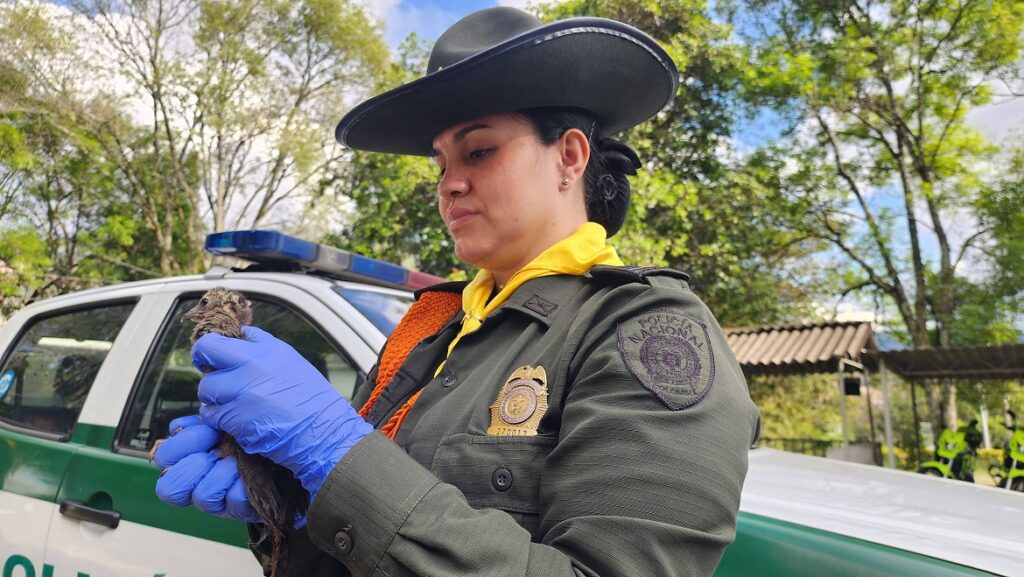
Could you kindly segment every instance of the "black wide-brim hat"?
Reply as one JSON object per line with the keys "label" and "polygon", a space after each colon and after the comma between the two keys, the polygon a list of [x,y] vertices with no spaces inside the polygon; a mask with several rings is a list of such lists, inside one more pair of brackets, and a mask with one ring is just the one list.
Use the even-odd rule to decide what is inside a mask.
{"label": "black wide-brim hat", "polygon": [[450,27],[435,43],[430,56],[427,75],[361,103],[344,116],[335,130],[338,142],[355,149],[413,155],[431,156],[433,137],[453,125],[487,115],[541,107],[575,107],[587,110],[598,119],[601,137],[615,134],[650,118],[670,102],[678,86],[678,72],[671,58],[651,37],[626,24],[602,18],[572,18],[545,24],[526,12],[508,7],[499,7],[472,13]]}

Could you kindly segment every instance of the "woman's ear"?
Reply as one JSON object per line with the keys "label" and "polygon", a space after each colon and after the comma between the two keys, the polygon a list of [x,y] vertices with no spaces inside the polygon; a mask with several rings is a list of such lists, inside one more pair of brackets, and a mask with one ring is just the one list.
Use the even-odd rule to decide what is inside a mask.
{"label": "woman's ear", "polygon": [[587,137],[582,131],[576,128],[570,128],[561,136],[559,143],[561,156],[560,160],[561,164],[560,168],[563,178],[568,178],[574,182],[582,178],[589,160],[591,151]]}

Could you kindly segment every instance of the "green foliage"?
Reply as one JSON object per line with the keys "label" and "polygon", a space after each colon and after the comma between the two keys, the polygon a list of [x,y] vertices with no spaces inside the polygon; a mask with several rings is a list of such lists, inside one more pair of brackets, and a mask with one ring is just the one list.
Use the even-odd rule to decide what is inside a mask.
{"label": "green foliage", "polygon": [[1018,148],[1010,152],[1006,170],[1002,177],[992,184],[983,188],[981,196],[977,200],[977,209],[981,226],[990,231],[992,244],[987,251],[992,257],[998,274],[993,275],[991,290],[995,295],[1008,295],[1014,297],[1017,301],[1019,311],[1022,297],[1024,293],[1024,258],[1024,149]]}
{"label": "green foliage", "polygon": [[30,227],[22,227],[14,229],[0,230],[0,317],[6,317],[23,304],[26,298],[45,283],[44,275],[52,264],[45,241],[36,230]]}
{"label": "green foliage", "polygon": [[328,241],[352,251],[395,262],[406,263],[420,270],[447,277],[456,270],[468,270],[456,259],[445,226],[436,208],[436,192],[437,168],[427,158],[355,152],[340,176],[340,180],[344,182],[344,193],[354,202],[356,215],[349,228]]}
{"label": "green foliage", "polygon": [[[5,225],[29,223],[44,235],[52,263],[45,282],[28,300],[92,284],[197,271],[203,266],[202,239],[206,230],[264,224],[280,207],[302,206],[327,165],[341,157],[336,146],[327,145],[331,126],[348,98],[374,83],[388,56],[378,30],[356,2],[255,0],[178,2],[154,10],[147,2],[100,2],[70,2],[73,12],[29,4],[0,6],[0,36],[12,51],[0,56],[0,209]],[[126,34],[125,21],[132,21],[132,34]]]}
{"label": "green foliage", "polygon": [[[347,163],[339,167],[334,175],[322,183],[324,192],[352,201],[354,216],[342,232],[327,236],[326,241],[352,251],[403,264],[430,273],[453,278],[465,275],[470,268],[457,260],[445,226],[437,210],[437,191],[438,170],[431,160],[420,157],[352,151]],[[425,70],[428,50],[414,33],[401,44],[398,56],[382,78],[378,91],[387,90],[418,77]]]}
{"label": "green foliage", "polygon": [[[855,263],[862,281],[893,300],[915,344],[949,345],[952,330],[955,253],[947,234],[951,214],[972,208],[985,176],[980,170],[994,149],[964,123],[968,110],[991,99],[988,81],[1010,72],[1021,53],[1020,33],[1024,24],[1024,3],[1014,0],[975,4],[953,0],[936,2],[890,2],[873,5],[870,11],[853,2],[753,1],[746,3],[753,17],[743,28],[758,31],[750,36],[744,78],[744,92],[753,102],[774,107],[801,127],[776,153],[798,161],[801,168],[782,177],[783,186],[812,201],[813,210],[791,225],[832,243]],[[868,198],[872,190],[898,195],[912,211],[879,210]],[[922,231],[914,219],[926,220],[939,245],[935,259],[923,253]],[[925,326],[935,326],[931,336]]]}
{"label": "green foliage", "polygon": [[[958,277],[963,259],[976,259],[996,236],[983,223],[977,234],[955,235],[957,218],[978,212],[996,149],[965,123],[968,111],[991,100],[991,82],[1013,76],[1024,45],[1024,1],[996,0],[979,4],[966,0],[900,0],[865,5],[849,1],[824,3],[807,0],[749,0],[736,15],[747,40],[744,93],[751,102],[774,109],[793,123],[788,138],[765,151],[796,165],[770,177],[790,199],[801,199],[809,209],[782,225],[829,243],[847,264],[838,270],[842,293],[859,292],[883,298],[897,314],[913,347],[945,346],[982,339],[1016,340],[1011,300],[1001,300],[1007,291],[988,302],[978,297],[976,284],[992,287],[1006,269],[1018,269],[1020,264],[994,259],[975,260],[974,272],[989,271],[993,279],[974,284]],[[930,416],[936,428],[957,420],[955,390],[949,382],[928,389],[930,395],[941,390],[943,410]]]}
{"label": "green foliage", "polygon": [[31,149],[25,146],[25,137],[16,127],[4,121],[0,121],[0,158],[8,170],[14,171],[27,169],[31,167],[34,159]]}
{"label": "green foliage", "polygon": [[723,325],[745,326],[807,318],[809,297],[819,284],[814,271],[788,269],[788,265],[816,248],[801,234],[778,227],[779,212],[790,208],[778,202],[777,193],[754,177],[765,168],[731,153],[730,131],[743,112],[736,99],[742,72],[739,46],[731,41],[731,29],[711,17],[711,7],[702,0],[671,1],[641,0],[576,0],[548,5],[541,9],[544,19],[578,16],[599,16],[627,22],[655,37],[678,64],[682,81],[670,108],[622,136],[646,161],[646,168],[632,183],[634,195],[626,226],[614,242],[628,262],[672,266],[691,273],[691,284],[712,309]]}
{"label": "green foliage", "polygon": [[789,438],[831,440],[841,439],[841,424],[836,379],[833,375],[816,375],[808,377],[780,377],[760,376],[751,378],[749,383],[751,396],[762,414],[761,435],[767,438]]}

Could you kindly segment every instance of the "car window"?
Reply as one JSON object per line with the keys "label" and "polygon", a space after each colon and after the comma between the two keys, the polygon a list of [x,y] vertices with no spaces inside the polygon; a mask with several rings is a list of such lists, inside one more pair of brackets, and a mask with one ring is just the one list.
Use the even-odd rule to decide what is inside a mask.
{"label": "car window", "polygon": [[[198,296],[179,300],[157,341],[155,348],[144,368],[118,438],[119,447],[148,451],[156,439],[166,436],[169,422],[178,417],[197,413],[200,405],[198,398],[198,384],[202,374],[192,366],[190,354],[193,323],[181,320],[183,315],[198,302]],[[360,375],[347,358],[304,317],[292,310],[275,302],[247,295],[252,304],[253,323],[291,345],[327,378],[344,397],[350,398]]]}
{"label": "car window", "polygon": [[412,298],[379,292],[339,287],[333,289],[352,305],[378,328],[385,336],[389,336],[411,305]]}
{"label": "car window", "polygon": [[100,368],[120,330],[133,309],[134,304],[120,304],[47,316],[31,322],[0,369],[0,421],[34,431],[68,437],[73,430],[86,397]]}

